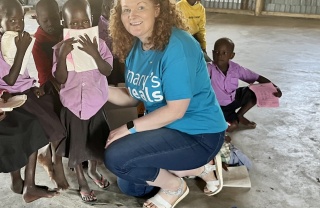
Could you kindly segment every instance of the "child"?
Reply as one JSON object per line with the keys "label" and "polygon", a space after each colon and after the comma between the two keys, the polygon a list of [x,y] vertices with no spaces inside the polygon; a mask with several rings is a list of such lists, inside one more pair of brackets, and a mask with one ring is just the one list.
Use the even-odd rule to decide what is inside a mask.
{"label": "child", "polygon": [[[256,82],[263,83],[267,83],[271,82],[270,80],[245,68],[234,62],[229,61],[235,57],[234,48],[234,43],[228,38],[221,38],[215,42],[213,53],[213,62],[208,64],[208,69],[211,80],[212,86],[216,94],[219,103],[224,114],[226,120],[229,124],[227,131],[231,132],[237,128],[239,123],[243,125],[247,128],[255,128],[257,124],[244,117],[244,114],[256,104],[256,95],[247,87],[242,87],[238,88],[238,79],[248,83],[252,83]],[[273,85],[277,88],[277,92],[273,94],[277,97],[281,97],[282,93],[280,89],[275,85]],[[240,109],[236,112],[239,107]]]}
{"label": "child", "polygon": [[[99,31],[99,38],[103,39],[106,43],[109,49],[112,51],[112,40],[109,33],[109,25],[110,11],[113,6],[113,1],[109,0],[103,0],[102,3],[102,7],[101,14],[98,25]],[[124,83],[124,63],[121,63],[117,57],[114,57],[113,62],[113,69],[112,73],[108,78],[108,83],[111,84],[116,85],[119,83]]]}
{"label": "child", "polygon": [[[36,38],[32,51],[38,75],[40,87],[43,88],[46,94],[52,96],[54,109],[59,117],[62,105],[59,98],[58,92],[60,89],[60,85],[52,75],[53,53],[52,47],[62,40],[62,31],[63,27],[60,23],[59,7],[55,0],[40,0],[36,5],[36,19],[39,25],[34,37]],[[53,142],[48,145],[43,151],[39,151],[38,160],[41,164],[43,164],[53,181],[59,189],[66,189],[70,186],[65,178],[62,161],[62,157],[55,154],[56,147],[59,143]]]}
{"label": "child", "polygon": [[[54,56],[53,73],[57,80],[61,85],[60,98],[63,105],[61,116],[62,123],[67,127],[68,138],[61,143],[58,147],[57,153],[69,158],[69,167],[75,168],[80,188],[80,193],[81,197],[84,202],[91,202],[97,199],[93,191],[91,191],[85,178],[81,163],[85,161],[89,160],[88,169],[88,175],[99,188],[105,189],[109,186],[109,182],[96,170],[97,161],[102,159],[104,148],[104,144],[109,133],[109,127],[102,107],[106,103],[108,96],[108,83],[106,77],[111,73],[112,67],[111,67],[113,58],[107,46],[103,40],[94,38],[93,42],[86,34],[79,36],[79,43],[83,46],[78,48],[94,58],[98,68],[83,72],[67,71],[66,60],[67,56],[73,49],[72,44],[77,42],[72,38],[66,40],[58,44],[54,49]],[[72,29],[83,29],[90,28],[92,24],[90,7],[87,0],[68,0],[63,7],[62,12],[64,23],[64,27]],[[97,48],[97,41],[99,41],[99,51]]]}
{"label": "child", "polygon": [[180,11],[181,11],[183,15],[187,20],[187,24],[189,32],[190,32],[200,44],[202,50],[206,53],[206,38],[205,40],[206,31],[205,27],[206,23],[206,18],[205,9],[201,3],[200,0],[182,0],[176,3],[177,7]]}
{"label": "child", "polygon": [[[5,61],[1,51],[0,56],[0,87],[13,94],[26,94],[28,98],[25,104],[21,107],[38,118],[48,138],[49,142],[58,142],[64,138],[66,133],[64,128],[61,124],[59,118],[54,110],[54,98],[48,94],[47,96],[41,88],[34,87],[35,80],[29,76],[28,71],[26,69],[23,75],[19,74],[22,66],[22,62],[28,47],[31,42],[31,38],[29,34],[24,31],[24,15],[22,5],[16,0],[0,0],[0,7],[1,33],[8,31],[18,32],[19,35],[15,38],[16,49],[17,49],[12,67]],[[63,173],[59,172],[55,174],[61,176]]]}
{"label": "child", "polygon": [[[37,119],[31,114],[25,111],[21,108],[17,108],[6,114],[0,110],[0,117],[2,117],[0,124],[0,173],[9,173],[10,171],[12,181],[11,188],[12,191],[19,194],[23,194],[23,198],[26,203],[28,203],[43,197],[51,198],[59,193],[55,191],[49,191],[47,187],[35,185],[35,174],[37,154],[37,150],[47,144],[48,142],[41,126]],[[10,94],[6,93],[2,90],[0,90],[0,97],[6,101],[10,96]],[[26,165],[24,181],[21,177],[20,169]]]}
{"label": "child", "polygon": [[35,63],[38,73],[40,87],[49,81],[54,85],[57,90],[60,86],[52,75],[52,65],[53,51],[52,47],[62,40],[62,31],[63,27],[60,23],[59,9],[58,4],[55,0],[40,0],[36,5],[36,19],[39,26],[34,36],[36,39],[32,51],[34,58]]}

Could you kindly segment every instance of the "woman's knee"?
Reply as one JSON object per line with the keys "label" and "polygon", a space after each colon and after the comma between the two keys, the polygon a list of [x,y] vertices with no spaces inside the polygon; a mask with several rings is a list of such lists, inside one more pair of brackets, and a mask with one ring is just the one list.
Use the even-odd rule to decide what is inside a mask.
{"label": "woman's knee", "polygon": [[114,173],[118,170],[119,170],[119,168],[123,163],[122,159],[123,159],[119,153],[120,151],[116,148],[112,146],[109,146],[104,152],[104,163],[107,169]]}

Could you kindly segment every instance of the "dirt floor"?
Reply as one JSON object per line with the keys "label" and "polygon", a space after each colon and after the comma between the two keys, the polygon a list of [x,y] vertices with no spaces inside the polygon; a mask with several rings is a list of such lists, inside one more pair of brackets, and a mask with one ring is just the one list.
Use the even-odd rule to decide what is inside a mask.
{"label": "dirt floor", "polygon": [[[215,40],[221,37],[229,37],[236,43],[234,61],[268,78],[280,87],[283,93],[279,108],[253,108],[246,116],[257,123],[257,128],[253,130],[244,130],[235,132],[231,135],[234,144],[250,157],[253,163],[253,169],[249,172],[252,185],[251,189],[235,188],[224,188],[217,196],[207,197],[201,191],[204,185],[200,180],[187,179],[190,190],[190,194],[176,207],[191,208],[314,208],[320,207],[320,109],[320,25],[319,20],[272,17],[260,17],[220,14],[207,14],[207,50],[210,57]],[[10,180],[9,174],[0,174],[0,207],[71,207],[84,208],[93,206],[82,203],[78,194],[75,173],[66,168],[67,176],[71,186],[70,190],[61,192],[60,196],[49,199],[42,199],[26,205],[20,195],[14,194],[9,190]],[[113,183],[107,191],[100,191],[90,180],[90,185],[95,191],[99,200],[93,207],[141,207],[144,200],[123,195],[117,187],[115,177],[101,166],[101,170]],[[37,183],[53,187],[42,167],[38,166],[36,178]],[[35,20],[26,17],[26,31],[33,32],[37,26]]]}

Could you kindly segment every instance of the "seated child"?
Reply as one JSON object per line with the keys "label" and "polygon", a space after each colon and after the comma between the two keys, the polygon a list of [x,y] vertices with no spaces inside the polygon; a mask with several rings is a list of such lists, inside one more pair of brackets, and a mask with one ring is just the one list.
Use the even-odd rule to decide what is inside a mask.
{"label": "seated child", "polygon": [[[38,75],[40,87],[43,88],[46,94],[52,96],[54,102],[53,105],[55,111],[59,117],[62,105],[60,101],[58,92],[60,89],[60,85],[52,75],[53,55],[53,51],[52,47],[62,40],[62,32],[63,28],[60,23],[60,19],[58,3],[54,0],[40,0],[36,5],[36,19],[39,25],[39,26],[35,34],[35,42],[32,51]],[[69,185],[65,177],[62,162],[62,157],[55,154],[56,147],[59,142],[53,142],[39,152],[38,161],[43,164],[49,175],[59,189],[67,189]]]}
{"label": "seated child", "polygon": [[[234,43],[228,38],[220,38],[215,43],[213,53],[213,62],[208,64],[208,69],[211,80],[212,86],[216,94],[219,103],[224,114],[226,120],[229,124],[227,131],[231,132],[237,128],[239,123],[243,125],[247,128],[256,128],[256,123],[251,121],[244,117],[244,114],[256,104],[256,95],[247,87],[242,87],[238,88],[238,81],[241,80],[250,84],[255,82],[264,83],[268,83],[272,81],[243,67],[238,64],[231,61],[235,56],[234,49]],[[281,97],[282,93],[279,87],[273,85],[277,88],[277,92],[273,94],[277,97]],[[240,109],[236,111],[239,107]]]}
{"label": "seated child", "polygon": [[[1,0],[0,5],[1,33],[8,31],[18,32],[18,35],[15,39],[16,50],[14,60],[12,66],[5,61],[2,52],[0,52],[0,87],[13,94],[26,94],[28,98],[24,105],[20,107],[36,116],[39,120],[45,132],[46,137],[48,138],[49,142],[55,142],[59,143],[59,141],[66,137],[66,133],[64,127],[63,127],[57,114],[54,110],[54,97],[49,94],[45,94],[43,90],[40,88],[35,87],[35,80],[30,77],[27,70],[22,74],[20,74],[22,64],[26,51],[30,44],[32,39],[28,33],[24,31],[24,13],[21,4],[16,0]],[[56,175],[61,176],[62,172],[57,172]]]}
{"label": "seated child", "polygon": [[[38,120],[31,114],[25,111],[21,108],[16,108],[12,111],[4,114],[4,112],[0,112],[1,121],[0,122],[0,173],[10,173],[12,181],[11,186],[12,191],[18,194],[22,194],[25,202],[28,203],[43,197],[51,198],[59,193],[55,191],[49,191],[47,186],[35,186],[35,174],[37,154],[38,149],[46,145],[48,142],[44,132]],[[4,91],[0,90],[0,97],[6,101],[11,95],[8,93],[3,93]],[[26,165],[24,181],[21,177],[20,169]]]}
{"label": "seated child", "polygon": [[[67,139],[62,141],[57,150],[57,154],[64,156],[69,158],[68,166],[75,169],[78,180],[81,198],[85,202],[92,202],[97,200],[96,196],[89,186],[85,178],[81,163],[85,161],[89,161],[88,168],[88,175],[99,188],[105,189],[109,186],[109,182],[97,171],[97,161],[101,161],[103,157],[104,145],[110,132],[103,106],[106,102],[108,97],[108,83],[106,77],[111,74],[113,56],[103,40],[94,38],[92,42],[86,34],[82,34],[77,41],[73,38],[62,41],[54,47],[54,55],[53,74],[61,85],[60,98],[63,105],[61,116],[61,120],[66,128],[68,133]],[[64,27],[72,29],[86,29],[92,27],[90,6],[87,0],[68,0],[63,7],[62,12],[64,23]],[[82,46],[78,48],[93,57],[98,67],[87,71],[79,72],[67,70],[67,56],[73,49],[73,44],[77,42]],[[99,40],[99,50],[97,42]]]}
{"label": "seated child", "polygon": [[[98,25],[99,31],[99,38],[103,39],[106,43],[109,49],[112,51],[112,40],[108,31],[109,25],[110,11],[113,6],[113,1],[107,0],[103,0],[102,3],[101,15],[99,21]],[[114,57],[113,62],[113,68],[112,72],[110,76],[108,76],[108,83],[111,84],[116,85],[119,83],[124,83],[124,67],[125,69],[124,63],[121,63],[117,57]]]}

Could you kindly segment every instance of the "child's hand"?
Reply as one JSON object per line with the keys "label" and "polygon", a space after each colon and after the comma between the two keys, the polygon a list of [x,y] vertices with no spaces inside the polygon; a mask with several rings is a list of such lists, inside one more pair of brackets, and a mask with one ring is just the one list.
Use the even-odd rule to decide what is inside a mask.
{"label": "child's hand", "polygon": [[33,87],[32,89],[33,93],[38,97],[36,98],[39,98],[44,95],[45,95],[45,93],[43,87],[37,88],[39,87]]}
{"label": "child's hand", "polygon": [[77,41],[83,46],[78,48],[94,58],[98,56],[100,56],[100,54],[98,50],[98,46],[96,37],[93,38],[93,42],[92,42],[87,34],[84,34],[84,38],[83,36],[79,36],[79,40]]}
{"label": "child's hand", "polygon": [[64,40],[62,44],[59,52],[59,56],[61,57],[65,57],[74,49],[72,44],[76,43],[77,41],[73,39],[75,38],[70,38],[65,40]]}
{"label": "child's hand", "polygon": [[278,92],[274,92],[273,95],[279,98],[282,96],[282,93],[279,87],[276,87],[277,91]]}
{"label": "child's hand", "polygon": [[0,121],[4,119],[6,116],[5,111],[4,113],[1,109],[0,112]]}
{"label": "child's hand", "polygon": [[12,97],[12,95],[10,93],[6,92],[5,91],[1,97],[2,98],[4,103],[5,103],[9,100],[8,99]]}
{"label": "child's hand", "polygon": [[17,37],[15,37],[15,42],[17,49],[17,51],[21,51],[20,50],[24,52],[26,51],[32,40],[32,38],[31,38],[29,33],[24,31],[23,32],[19,32]]}

